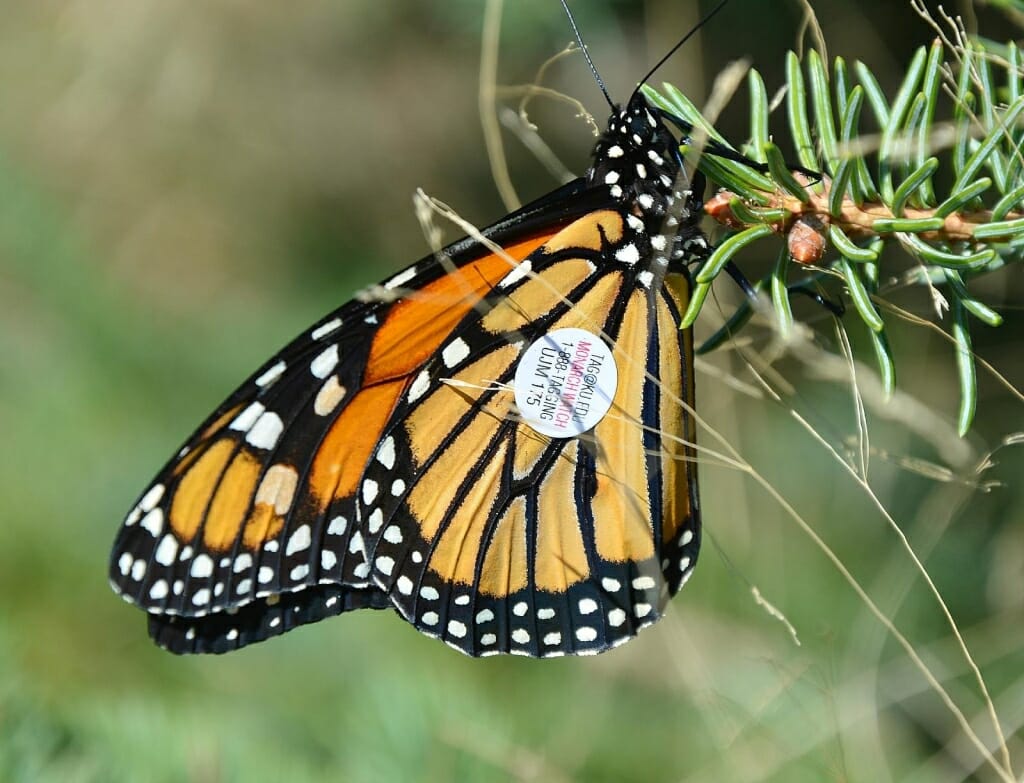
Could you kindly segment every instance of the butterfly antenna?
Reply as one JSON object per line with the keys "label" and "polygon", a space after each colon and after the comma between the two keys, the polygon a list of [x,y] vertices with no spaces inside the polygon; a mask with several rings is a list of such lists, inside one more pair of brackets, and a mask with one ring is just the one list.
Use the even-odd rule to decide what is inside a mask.
{"label": "butterfly antenna", "polygon": [[583,40],[580,32],[572,13],[567,4],[566,0],[561,0],[561,4],[567,16],[571,26],[585,58],[594,77],[610,108],[615,109],[615,106],[595,65],[591,58],[587,47]]}
{"label": "butterfly antenna", "polygon": [[705,16],[674,46],[659,60],[639,82],[634,93],[653,76],[656,71],[667,61],[697,32],[706,24],[727,4],[728,0],[722,0]]}

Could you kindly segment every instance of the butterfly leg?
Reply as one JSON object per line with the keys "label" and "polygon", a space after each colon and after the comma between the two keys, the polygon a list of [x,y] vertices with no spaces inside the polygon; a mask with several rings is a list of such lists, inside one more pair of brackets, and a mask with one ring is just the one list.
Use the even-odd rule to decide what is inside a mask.
{"label": "butterfly leg", "polygon": [[[845,313],[845,306],[841,299],[834,301],[830,299],[811,287],[818,280],[817,276],[787,285],[788,294],[798,294],[808,297],[835,316],[842,318]],[[730,261],[725,268],[734,281],[751,303],[756,303],[758,299],[758,292],[766,286],[768,279],[763,279],[753,286],[739,268]]]}
{"label": "butterfly leg", "polygon": [[[768,286],[768,278],[763,278],[753,285],[731,261],[725,268],[736,284],[744,293],[746,300],[736,309],[723,326],[695,350],[696,354],[705,354],[720,346],[738,332],[751,317],[759,300],[760,292]],[[811,287],[817,280],[817,276],[788,285],[787,290],[790,294],[799,294],[809,297],[836,317],[841,318],[845,313],[845,307],[841,299],[833,301]]]}

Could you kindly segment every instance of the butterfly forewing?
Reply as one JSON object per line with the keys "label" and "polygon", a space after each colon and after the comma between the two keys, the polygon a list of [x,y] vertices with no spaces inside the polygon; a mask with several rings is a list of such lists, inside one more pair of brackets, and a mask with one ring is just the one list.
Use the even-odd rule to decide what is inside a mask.
{"label": "butterfly forewing", "polygon": [[[321,545],[328,531],[313,518],[300,490],[308,472],[308,461],[325,429],[347,407],[346,388],[358,388],[361,366],[356,353],[374,327],[366,320],[379,317],[374,309],[357,304],[342,309],[295,341],[249,380],[192,437],[144,495],[125,522],[115,548],[110,575],[117,589],[150,611],[197,616],[247,603],[255,597],[309,584],[310,574],[302,574],[303,559],[313,550],[314,533]],[[302,532],[293,538],[303,523],[311,523],[307,543]]]}
{"label": "butterfly forewing", "polygon": [[[365,300],[350,302],[298,337],[241,386],[189,439],[137,502],[120,530],[111,559],[110,578],[116,592],[158,615],[201,617],[321,583],[372,591],[355,517],[354,496],[363,468],[400,396],[452,327],[509,271],[509,257],[493,255],[477,244],[467,248],[456,245],[442,261],[432,256],[396,275]],[[499,239],[509,233],[508,256],[522,258],[547,238],[528,225],[517,231],[515,215],[494,230]]]}

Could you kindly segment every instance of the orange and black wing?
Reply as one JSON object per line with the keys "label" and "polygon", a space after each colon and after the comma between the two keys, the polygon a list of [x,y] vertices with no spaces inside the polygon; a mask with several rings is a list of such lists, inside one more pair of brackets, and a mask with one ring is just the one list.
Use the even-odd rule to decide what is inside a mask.
{"label": "orange and black wing", "polygon": [[[677,329],[690,289],[684,270],[678,267],[657,284],[635,250],[648,240],[627,213],[611,209],[585,215],[527,258],[532,274],[508,276],[460,325],[424,365],[402,398],[361,482],[357,501],[372,578],[414,627],[472,656],[507,653],[541,656],[596,653],[625,641],[654,621],[693,568],[700,540],[693,444],[691,346],[689,333]],[[517,367],[530,343],[549,335],[585,335],[555,347],[553,363],[540,372],[558,390],[551,401],[579,394],[586,367],[579,365],[574,386],[572,364],[599,340],[609,346],[619,379],[609,410],[592,429],[570,437],[552,437],[528,424],[516,409]]]}
{"label": "orange and black wing", "polygon": [[[392,277],[369,295],[349,302],[298,337],[249,378],[190,438],[134,505],[117,536],[108,573],[115,591],[150,613],[152,635],[164,646],[179,652],[225,651],[352,608],[384,608],[389,604],[370,579],[353,502],[363,469],[412,379],[438,350],[450,332],[510,271],[509,260],[468,239],[447,248],[440,258],[430,256]],[[510,216],[485,232],[516,261],[524,258],[587,205],[578,199],[579,183],[574,183]]]}
{"label": "orange and black wing", "polygon": [[587,176],[508,217],[484,232],[507,251],[498,255],[466,239],[392,277],[376,293],[345,305],[287,346],[222,405],[157,477],[129,514],[116,541],[109,573],[116,592],[149,612],[151,636],[174,652],[222,652],[354,608],[395,608],[417,628],[473,656],[504,652],[541,656],[596,653],[625,641],[659,617],[667,600],[691,573],[699,544],[690,333],[676,329],[690,294],[685,262],[707,254],[696,196],[687,185],[676,140],[638,92],[610,120]]}

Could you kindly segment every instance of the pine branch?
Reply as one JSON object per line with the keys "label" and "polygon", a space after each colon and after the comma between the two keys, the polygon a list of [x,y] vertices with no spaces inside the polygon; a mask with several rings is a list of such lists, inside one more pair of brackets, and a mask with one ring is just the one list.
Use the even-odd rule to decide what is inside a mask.
{"label": "pine branch", "polygon": [[[939,40],[916,52],[896,95],[890,102],[867,67],[858,61],[851,70],[837,57],[830,75],[814,50],[802,64],[792,51],[787,57],[786,112],[799,167],[788,164],[768,135],[768,99],[762,77],[754,70],[749,71],[750,140],[738,151],[728,143],[681,92],[666,83],[663,94],[645,87],[651,102],[688,122],[716,144],[747,158],[747,162],[704,153],[697,166],[718,189],[704,209],[727,233],[696,274],[692,301],[681,325],[693,324],[715,278],[740,250],[775,236],[786,240],[772,273],[754,287],[770,290],[779,328],[785,333],[791,323],[788,276],[792,266],[817,265],[842,278],[854,308],[869,330],[884,386],[890,394],[897,378],[884,320],[876,305],[880,253],[894,241],[919,265],[907,281],[934,287],[939,318],[948,307],[961,390],[958,424],[961,436],[969,430],[976,407],[977,387],[970,328],[975,320],[993,328],[1003,323],[1000,315],[969,293],[972,278],[1020,260],[1024,245],[1024,98],[1020,53],[1013,43],[1001,47],[998,63],[980,43],[957,51],[959,62],[946,62],[947,51]],[[701,348],[708,350],[737,333],[751,314],[748,304]],[[866,106],[882,131],[872,138],[860,133],[861,115]],[[946,108],[952,121],[936,121],[937,109]]]}

